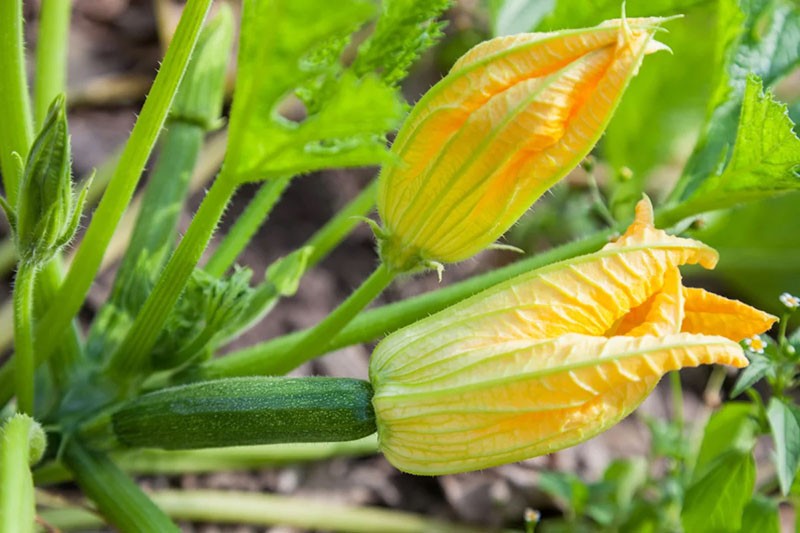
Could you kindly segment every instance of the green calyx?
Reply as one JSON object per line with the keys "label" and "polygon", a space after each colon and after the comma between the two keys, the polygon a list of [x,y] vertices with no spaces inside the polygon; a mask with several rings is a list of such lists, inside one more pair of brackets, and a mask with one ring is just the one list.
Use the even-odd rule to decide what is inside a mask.
{"label": "green calyx", "polygon": [[38,264],[47,262],[65,245],[71,240],[77,229],[88,186],[84,187],[76,200],[73,196],[71,180],[71,157],[64,96],[60,94],[51,105],[41,130],[34,142],[23,170],[15,210],[3,200],[2,206],[6,212],[13,231],[17,249],[22,261]]}
{"label": "green calyx", "polygon": [[444,270],[444,265],[440,262],[427,258],[421,249],[405,246],[393,235],[386,229],[381,227],[377,222],[367,218],[363,219],[370,225],[378,244],[378,253],[382,263],[392,272],[406,274],[411,274],[431,270],[436,271],[440,281]]}

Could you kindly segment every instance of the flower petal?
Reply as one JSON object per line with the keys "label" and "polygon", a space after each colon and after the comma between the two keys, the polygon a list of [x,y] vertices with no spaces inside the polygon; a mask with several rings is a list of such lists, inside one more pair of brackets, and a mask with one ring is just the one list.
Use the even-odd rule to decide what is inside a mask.
{"label": "flower petal", "polygon": [[[654,335],[661,336],[680,332],[684,317],[684,298],[680,272],[676,267],[666,273],[663,287],[642,304],[630,310],[606,336],[617,335],[633,336]],[[708,333],[704,331],[697,331],[694,333]]]}
{"label": "flower petal", "polygon": [[379,421],[379,444],[390,461],[401,470],[428,475],[467,471],[525,459],[576,444],[603,431],[631,412],[649,393],[664,373],[687,366],[715,363],[743,366],[748,363],[739,345],[722,337],[682,334],[671,335],[661,338],[655,336],[606,338],[572,334],[549,340],[531,343],[526,347],[513,342],[506,351],[494,348],[483,354],[473,353],[468,361],[450,367],[448,375],[433,371],[434,381],[398,379],[376,384],[374,404]]}
{"label": "flower petal", "polygon": [[776,317],[738,301],[725,298],[698,288],[683,288],[685,316],[682,326],[681,331],[689,333],[700,333],[723,336],[737,342],[767,331],[777,321]]}
{"label": "flower petal", "polygon": [[529,272],[498,285],[434,315],[400,330],[379,344],[372,356],[371,373],[376,377],[385,374],[412,373],[426,366],[434,353],[438,359],[459,359],[463,352],[510,341],[552,338],[569,333],[602,336],[622,317],[662,289],[666,274],[680,265],[696,263],[713,266],[717,256],[714,250],[697,241],[674,237],[643,223],[646,210],[642,209],[638,228],[598,252]]}

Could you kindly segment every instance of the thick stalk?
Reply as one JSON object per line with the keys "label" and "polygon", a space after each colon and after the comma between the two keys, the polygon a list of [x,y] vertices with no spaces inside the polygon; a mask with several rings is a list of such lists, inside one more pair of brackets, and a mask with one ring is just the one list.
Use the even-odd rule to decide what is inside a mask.
{"label": "thick stalk", "polygon": [[225,236],[204,268],[204,270],[213,276],[220,277],[229,269],[244,250],[261,225],[265,222],[280,197],[291,181],[292,176],[286,176],[275,179],[271,179],[262,184],[258,192],[251,200],[245,210]]}
{"label": "thick stalk", "polygon": [[16,205],[16,201],[21,171],[12,155],[15,151],[23,161],[27,158],[28,151],[33,139],[33,130],[26,72],[25,69],[22,0],[2,0],[0,4],[0,108],[3,112],[3,123],[0,129],[0,170],[7,199],[10,205]]}
{"label": "thick stalk", "polygon": [[148,297],[122,343],[112,356],[107,366],[108,372],[114,380],[122,384],[130,384],[138,378],[143,370],[148,367],[150,354],[185,284],[201,257],[229,201],[237,187],[235,182],[226,178],[223,171],[211,187],[194,217],[184,237],[165,268],[153,290]]}
{"label": "thick stalk", "polygon": [[38,461],[43,453],[45,440],[44,433],[34,420],[24,415],[15,415],[6,421],[0,430],[0,532],[33,533],[35,524],[35,511],[34,488],[29,465]]}
{"label": "thick stalk", "polygon": [[[486,531],[486,527],[475,527],[445,522],[406,512],[372,507],[353,507],[300,497],[225,491],[174,491],[166,490],[151,493],[153,500],[167,513],[175,519],[202,522],[236,524],[247,524],[265,527],[279,525],[293,526],[301,530],[317,530],[372,533],[378,531],[385,533],[418,533],[425,532],[448,533],[472,533]],[[64,530],[85,530],[102,526],[96,516],[84,510],[75,508],[63,508],[42,511],[42,519]]]}
{"label": "thick stalk", "polygon": [[40,19],[36,52],[36,75],[34,83],[34,107],[37,129],[44,119],[50,104],[58,95],[64,93],[66,88],[68,37],[70,20],[71,0],[43,0],[41,6]]}
{"label": "thick stalk", "polygon": [[[152,449],[138,449],[130,451],[112,453],[112,458],[117,465],[126,472],[138,474],[173,474],[202,473],[218,471],[249,470],[299,463],[320,461],[336,457],[358,457],[377,453],[377,436],[374,434],[357,440],[325,443],[301,443],[262,445],[175,451]],[[71,480],[71,473],[60,463],[52,462],[34,470],[34,480],[37,486],[53,485]]]}
{"label": "thick stalk", "polygon": [[100,511],[108,521],[121,531],[128,533],[151,532],[178,532],[178,528],[162,510],[152,502],[132,480],[104,455],[89,452],[78,442],[72,439],[63,448],[63,459],[72,472],[79,486],[96,504]]}
{"label": "thick stalk", "polygon": [[36,277],[36,265],[24,261],[19,264],[16,276],[13,296],[14,300],[14,340],[17,363],[15,371],[15,391],[17,399],[17,407],[20,412],[32,415],[34,408],[34,375],[35,369],[33,331],[34,292]]}
{"label": "thick stalk", "polygon": [[[61,341],[61,335],[80,308],[101,264],[103,255],[129,202],[168,112],[209,7],[212,0],[188,0],[174,38],[117,166],[116,170],[94,215],[57,298],[59,305],[50,306],[46,314],[37,324],[37,328],[42,334],[36,336],[35,353],[40,362],[48,358]],[[0,2],[4,6],[9,2]]]}

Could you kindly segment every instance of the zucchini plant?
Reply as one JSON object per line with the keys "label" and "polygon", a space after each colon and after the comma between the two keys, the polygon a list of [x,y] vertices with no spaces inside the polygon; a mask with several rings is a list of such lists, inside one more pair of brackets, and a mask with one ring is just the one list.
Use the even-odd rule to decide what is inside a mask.
{"label": "zucchini plant", "polygon": [[[778,506],[796,503],[800,440],[800,412],[794,401],[799,354],[788,324],[799,305],[797,276],[780,278],[782,296],[755,300],[780,316],[691,285],[680,266],[720,267],[725,280],[738,276],[725,258],[758,238],[731,244],[725,231],[742,205],[781,225],[767,203],[800,190],[800,142],[790,115],[771,89],[800,64],[800,12],[790,0],[618,2],[487,2],[481,41],[470,48],[451,35],[458,58],[413,107],[403,97],[400,86],[421,55],[444,38],[449,0],[243,0],[236,10],[223,1],[188,0],[133,128],[120,153],[79,183],[73,179],[65,81],[70,1],[42,0],[32,85],[26,75],[22,0],[0,2],[0,170],[9,234],[0,253],[0,265],[15,265],[12,297],[0,328],[0,346],[10,352],[0,368],[0,531],[35,531],[37,523],[66,528],[88,527],[101,520],[122,531],[173,531],[178,519],[236,521],[346,530],[467,531],[474,528],[394,511],[320,506],[319,515],[303,513],[302,502],[208,492],[143,492],[130,473],[254,467],[267,463],[379,452],[398,470],[420,475],[442,475],[482,469],[559,451],[604,432],[636,409],[668,372],[674,405],[671,421],[651,421],[652,458],[669,462],[666,472],[652,472],[635,459],[611,464],[598,484],[559,472],[542,473],[540,487],[562,508],[563,517],[541,521],[544,530],[776,531]],[[241,261],[243,252],[290,184],[322,169],[377,167],[373,181],[300,247],[271,264],[261,280]],[[315,326],[233,350],[227,346],[263,320],[281,299],[293,297],[304,277],[362,223],[375,233],[376,267],[358,288]],[[680,368],[714,364],[744,368],[731,394],[748,394],[749,402],[726,402],[703,426],[684,419]],[[376,341],[367,379],[285,376],[303,363],[342,347]],[[492,248],[516,253],[507,265],[456,283],[447,283],[448,266]],[[365,310],[395,279],[436,275],[443,286],[420,296]],[[197,181],[198,160],[218,150],[218,169],[183,235],[177,224]],[[88,324],[79,317],[96,276],[119,248],[111,294]],[[771,434],[775,451],[776,481],[755,487],[755,441]],[[73,479],[91,502],[91,513],[66,503],[41,487]],[[209,246],[235,194],[247,184],[256,191],[215,247]],[[698,134],[689,153],[667,149],[687,140],[675,118],[686,115]],[[658,180],[658,169],[682,155],[681,167],[668,187]],[[697,47],[698,21],[716,24],[715,36]],[[714,366],[709,390],[722,394],[723,369]],[[576,169],[584,174],[583,187],[558,185]],[[714,62],[693,85],[698,56]],[[534,238],[550,238],[550,249],[532,254]],[[233,48],[237,50],[233,91],[227,85]],[[537,511],[525,515],[527,529],[538,527]],[[554,193],[530,214],[530,207],[555,185]],[[157,143],[160,147],[153,170],[144,169]],[[777,93],[790,100],[798,93],[791,86]],[[767,397],[753,387],[764,378]]]}

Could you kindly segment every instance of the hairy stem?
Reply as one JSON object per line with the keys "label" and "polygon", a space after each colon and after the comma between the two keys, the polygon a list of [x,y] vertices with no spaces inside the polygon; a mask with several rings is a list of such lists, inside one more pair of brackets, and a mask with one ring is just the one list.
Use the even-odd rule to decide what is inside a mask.
{"label": "hairy stem", "polygon": [[14,300],[14,340],[17,362],[15,373],[15,391],[19,411],[32,416],[34,408],[34,375],[35,369],[33,331],[34,292],[36,276],[36,265],[24,261],[19,264],[16,276],[13,296]]}
{"label": "hairy stem", "polygon": [[71,0],[42,0],[36,54],[36,76],[34,82],[34,108],[37,127],[41,124],[45,117],[51,102],[60,94],[64,93],[66,88],[68,39],[71,7]]}
{"label": "hairy stem", "polygon": [[12,154],[16,152],[23,161],[27,158],[28,151],[33,139],[33,130],[26,72],[25,69],[22,0],[2,0],[0,6],[0,107],[3,111],[3,123],[0,129],[0,168],[7,201],[12,205],[16,204],[19,181],[21,177],[20,170]]}
{"label": "hairy stem", "polygon": [[234,225],[225,236],[204,268],[204,270],[213,276],[220,277],[231,267],[255,234],[268,217],[274,206],[291,181],[292,176],[286,176],[269,180],[262,184],[258,192],[251,200],[242,215],[238,217]]}

